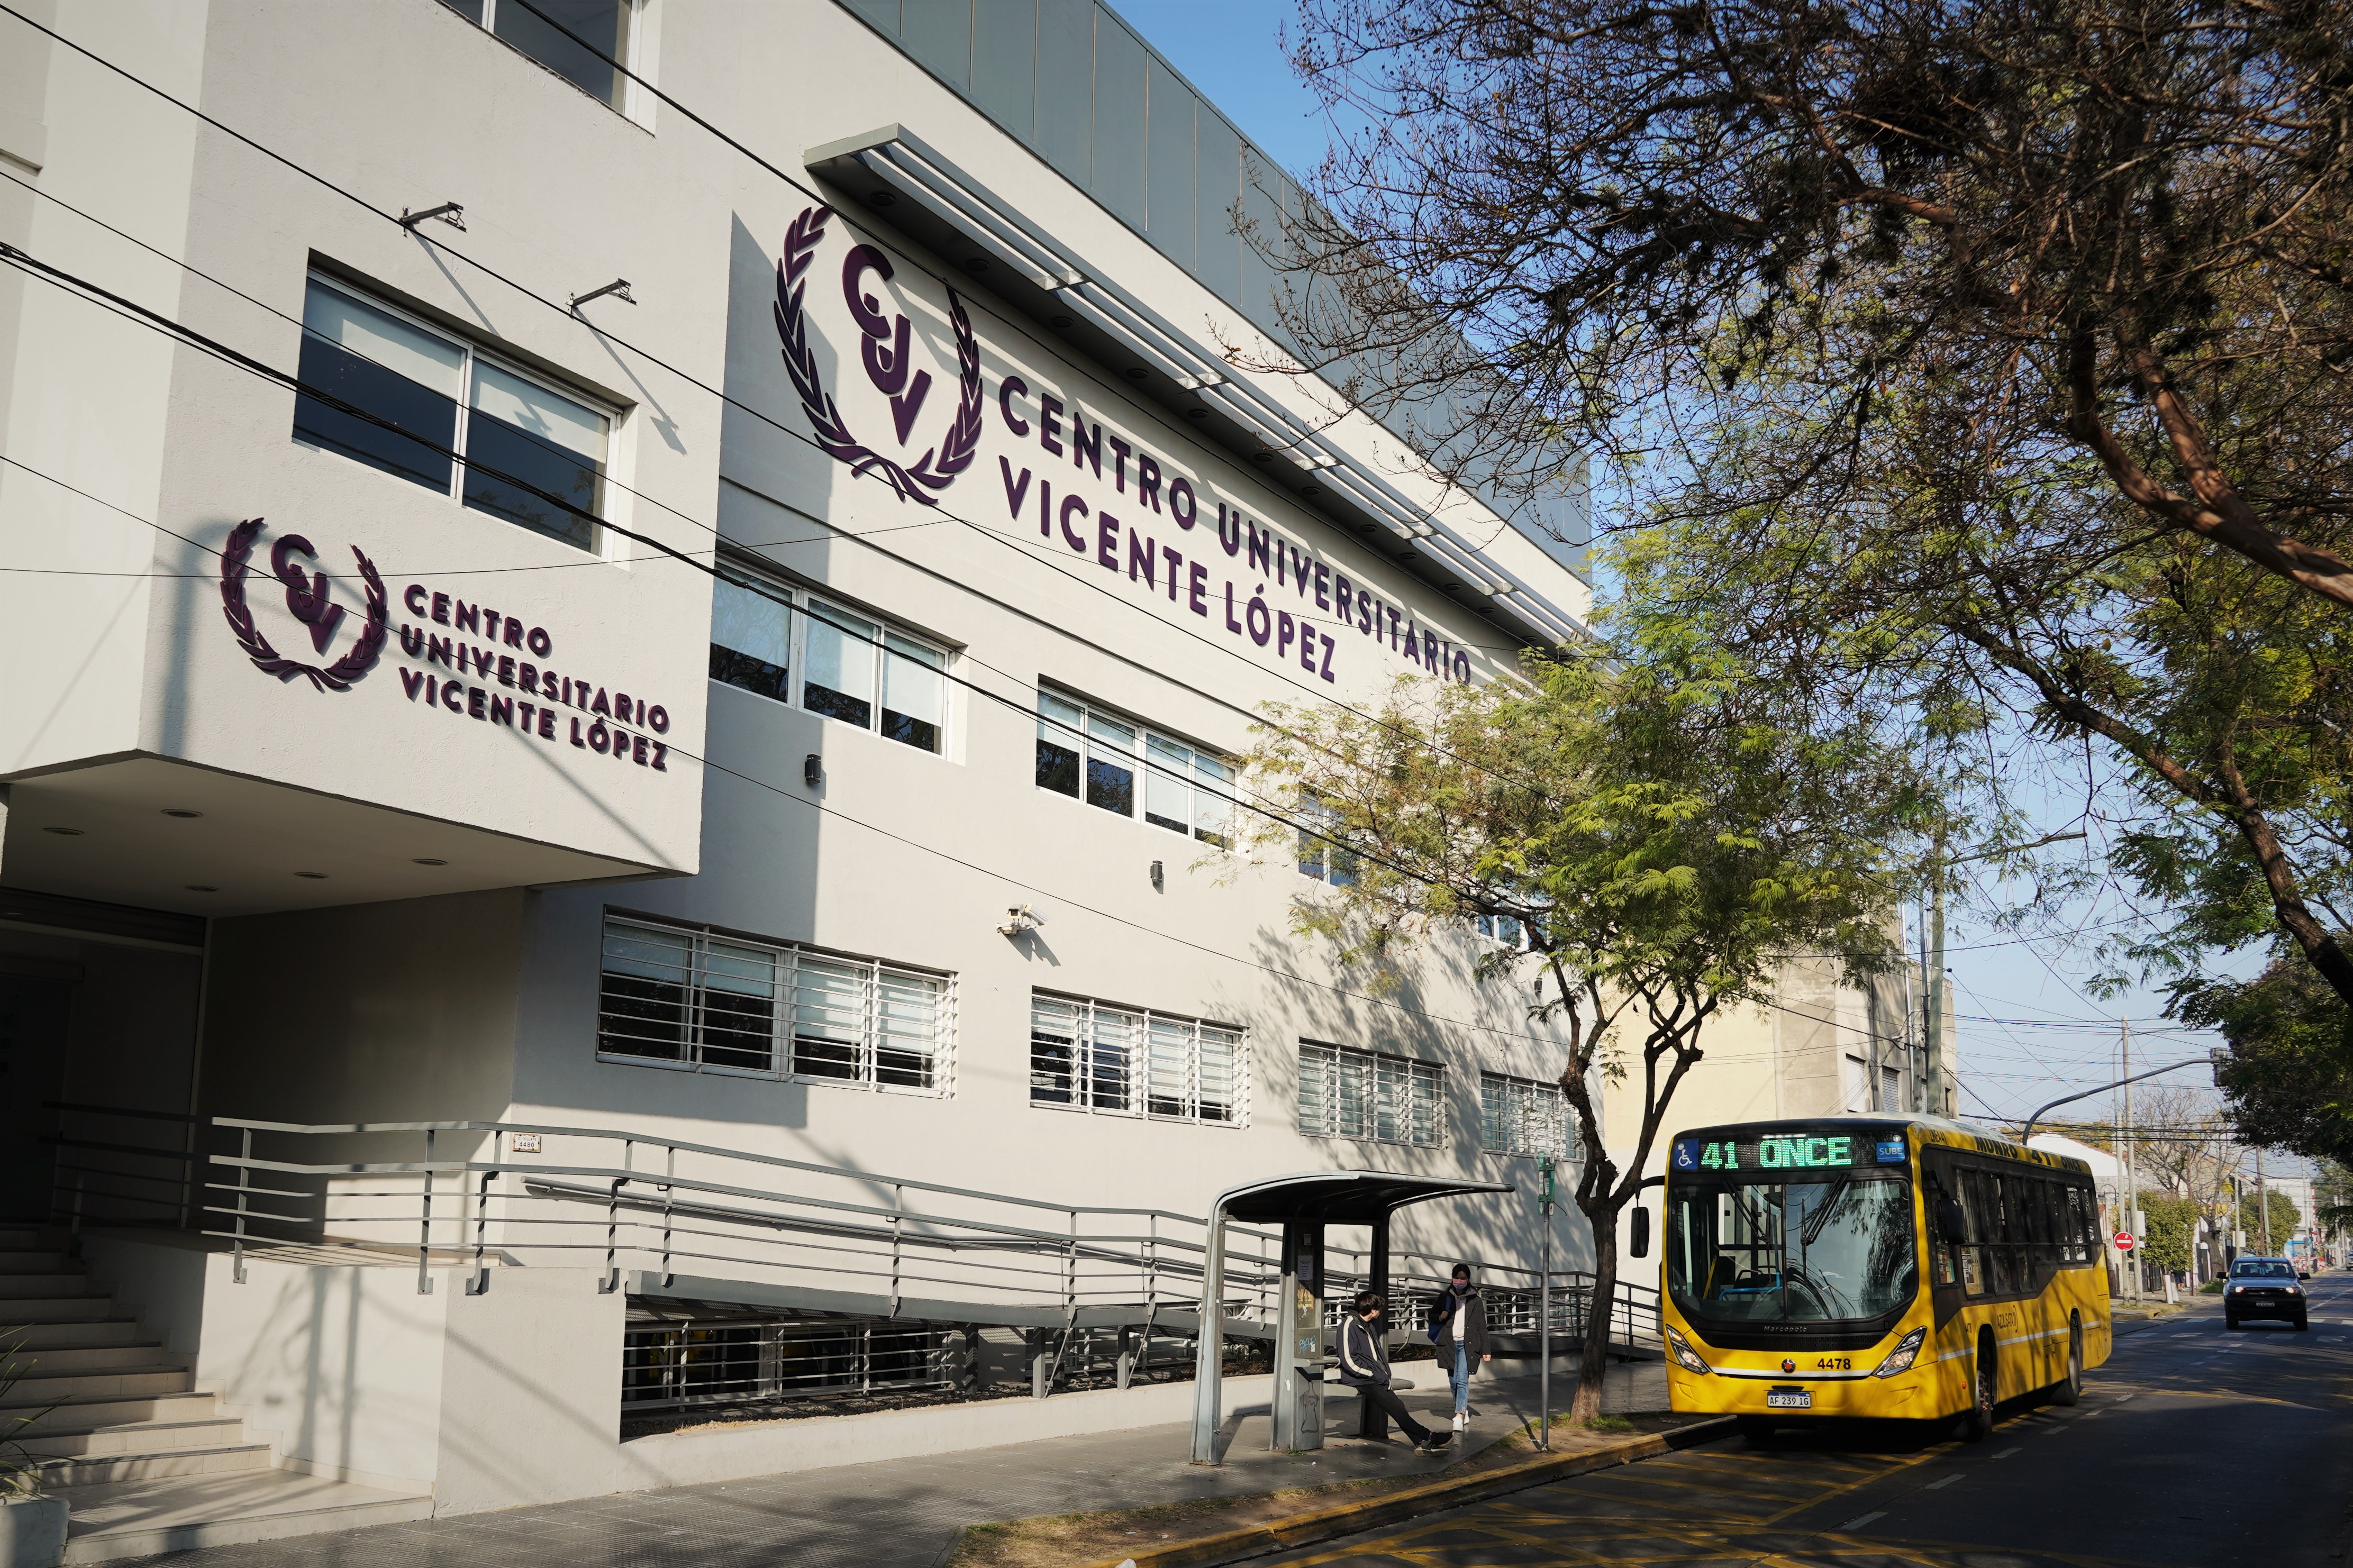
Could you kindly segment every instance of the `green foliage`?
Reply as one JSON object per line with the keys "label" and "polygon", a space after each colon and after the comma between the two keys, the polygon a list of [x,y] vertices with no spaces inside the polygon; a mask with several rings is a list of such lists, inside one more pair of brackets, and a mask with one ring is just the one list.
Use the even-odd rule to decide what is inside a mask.
{"label": "green foliage", "polygon": [[2232,1123],[2243,1142],[2338,1161],[2353,1160],[2353,1011],[2300,955],[2284,953],[2274,958],[2256,978],[2247,981],[2207,981],[2180,986],[2177,1009],[2186,1023],[2219,1029],[2230,1043],[2232,1058],[2216,1074]]}
{"label": "green foliage", "polygon": [[2275,1189],[2267,1189],[2263,1195],[2267,1202],[2260,1205],[2251,1184],[2242,1191],[2236,1222],[2246,1237],[2246,1250],[2261,1252],[2264,1249],[2263,1215],[2266,1206],[2271,1215],[2270,1250],[2273,1255],[2284,1255],[2302,1216],[2293,1201]]}
{"label": "green foliage", "polygon": [[2199,1215],[2195,1205],[2186,1199],[2144,1192],[2138,1202],[2147,1221],[2147,1235],[2137,1239],[2148,1260],[2167,1272],[2187,1271],[2191,1267],[2194,1227]]}

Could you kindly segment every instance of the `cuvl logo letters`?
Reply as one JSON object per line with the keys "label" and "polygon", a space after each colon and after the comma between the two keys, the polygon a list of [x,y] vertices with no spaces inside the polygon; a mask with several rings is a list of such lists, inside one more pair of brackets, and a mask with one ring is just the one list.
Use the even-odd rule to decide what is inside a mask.
{"label": "cuvl logo letters", "polygon": [[[250,556],[266,521],[257,516],[237,524],[222,552],[221,595],[224,615],[235,637],[258,668],[286,682],[301,676],[321,690],[345,691],[376,665],[388,637],[388,595],[381,575],[367,556],[354,545],[352,549],[364,584],[366,621],[353,645],[335,662],[322,668],[280,656],[257,625],[245,595]],[[271,552],[272,574],[285,588],[288,611],[308,628],[314,653],[323,655],[346,612],[328,600],[329,581],[323,572],[311,577],[293,559],[298,554],[316,561],[316,551],[302,535],[282,535]]]}
{"label": "cuvl logo letters", "polygon": [[[951,287],[947,291],[960,379],[957,411],[944,439],[908,466],[857,440],[822,382],[809,342],[804,306],[807,273],[832,211],[822,205],[801,211],[789,228],[778,267],[775,316],[785,363],[821,449],[860,473],[878,471],[900,498],[934,504],[931,492],[944,490],[975,459],[983,424],[983,392],[978,349],[964,302]],[[890,401],[899,446],[906,446],[933,382],[928,372],[911,371],[912,332],[908,316],[886,317],[878,298],[863,290],[867,273],[887,282],[894,273],[889,258],[872,245],[858,244],[845,256],[841,280],[849,311],[862,333],[860,357],[870,380]]]}

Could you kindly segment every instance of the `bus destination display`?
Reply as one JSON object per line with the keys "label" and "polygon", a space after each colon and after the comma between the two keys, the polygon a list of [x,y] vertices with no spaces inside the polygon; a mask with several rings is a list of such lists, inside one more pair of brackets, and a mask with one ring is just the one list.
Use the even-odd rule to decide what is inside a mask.
{"label": "bus destination display", "polygon": [[1831,1170],[1874,1164],[1904,1164],[1905,1158],[1905,1142],[1900,1134],[1877,1139],[1845,1135],[1771,1135],[1736,1141],[1678,1140],[1673,1146],[1672,1166],[1680,1172]]}

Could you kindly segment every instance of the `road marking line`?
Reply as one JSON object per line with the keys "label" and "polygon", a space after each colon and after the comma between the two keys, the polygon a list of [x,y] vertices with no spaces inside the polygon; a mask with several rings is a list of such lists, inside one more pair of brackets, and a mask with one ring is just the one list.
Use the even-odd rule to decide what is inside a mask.
{"label": "road marking line", "polygon": [[1846,1521],[1838,1528],[1844,1532],[1857,1531],[1875,1521],[1885,1516],[1885,1510],[1876,1510],[1863,1514]]}
{"label": "road marking line", "polygon": [[2136,1396],[2136,1393],[2128,1392],[2117,1395],[2116,1402],[2120,1404],[2130,1400]]}
{"label": "road marking line", "polygon": [[2023,1450],[2016,1447],[1990,1456],[1995,1459],[2004,1459]]}
{"label": "road marking line", "polygon": [[1921,1489],[1938,1489],[1964,1479],[1960,1473],[1955,1473],[1928,1483]]}

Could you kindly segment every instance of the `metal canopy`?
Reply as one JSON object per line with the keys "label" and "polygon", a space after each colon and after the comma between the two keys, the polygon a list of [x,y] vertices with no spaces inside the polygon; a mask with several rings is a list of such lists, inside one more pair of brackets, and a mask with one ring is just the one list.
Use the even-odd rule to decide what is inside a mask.
{"label": "metal canopy", "polygon": [[1254,1222],[1304,1220],[1340,1225],[1371,1225],[1410,1205],[1440,1197],[1516,1191],[1513,1184],[1423,1177],[1379,1172],[1345,1171],[1296,1173],[1276,1177],[1229,1190],[1219,1198],[1214,1211],[1229,1219]]}
{"label": "metal canopy", "polygon": [[[1365,1225],[1374,1227],[1373,1288],[1386,1289],[1388,1221],[1397,1209],[1436,1198],[1516,1191],[1514,1185],[1365,1171],[1328,1171],[1288,1174],[1250,1183],[1219,1194],[1208,1218],[1197,1357],[1192,1459],[1195,1464],[1217,1464],[1216,1433],[1220,1420],[1225,1227],[1229,1219],[1295,1225]],[[1297,1372],[1322,1378],[1320,1356],[1312,1369],[1302,1365]],[[1282,1300],[1290,1300],[1293,1280],[1285,1274]],[[1292,1391],[1280,1385],[1274,1391],[1277,1405]]]}

